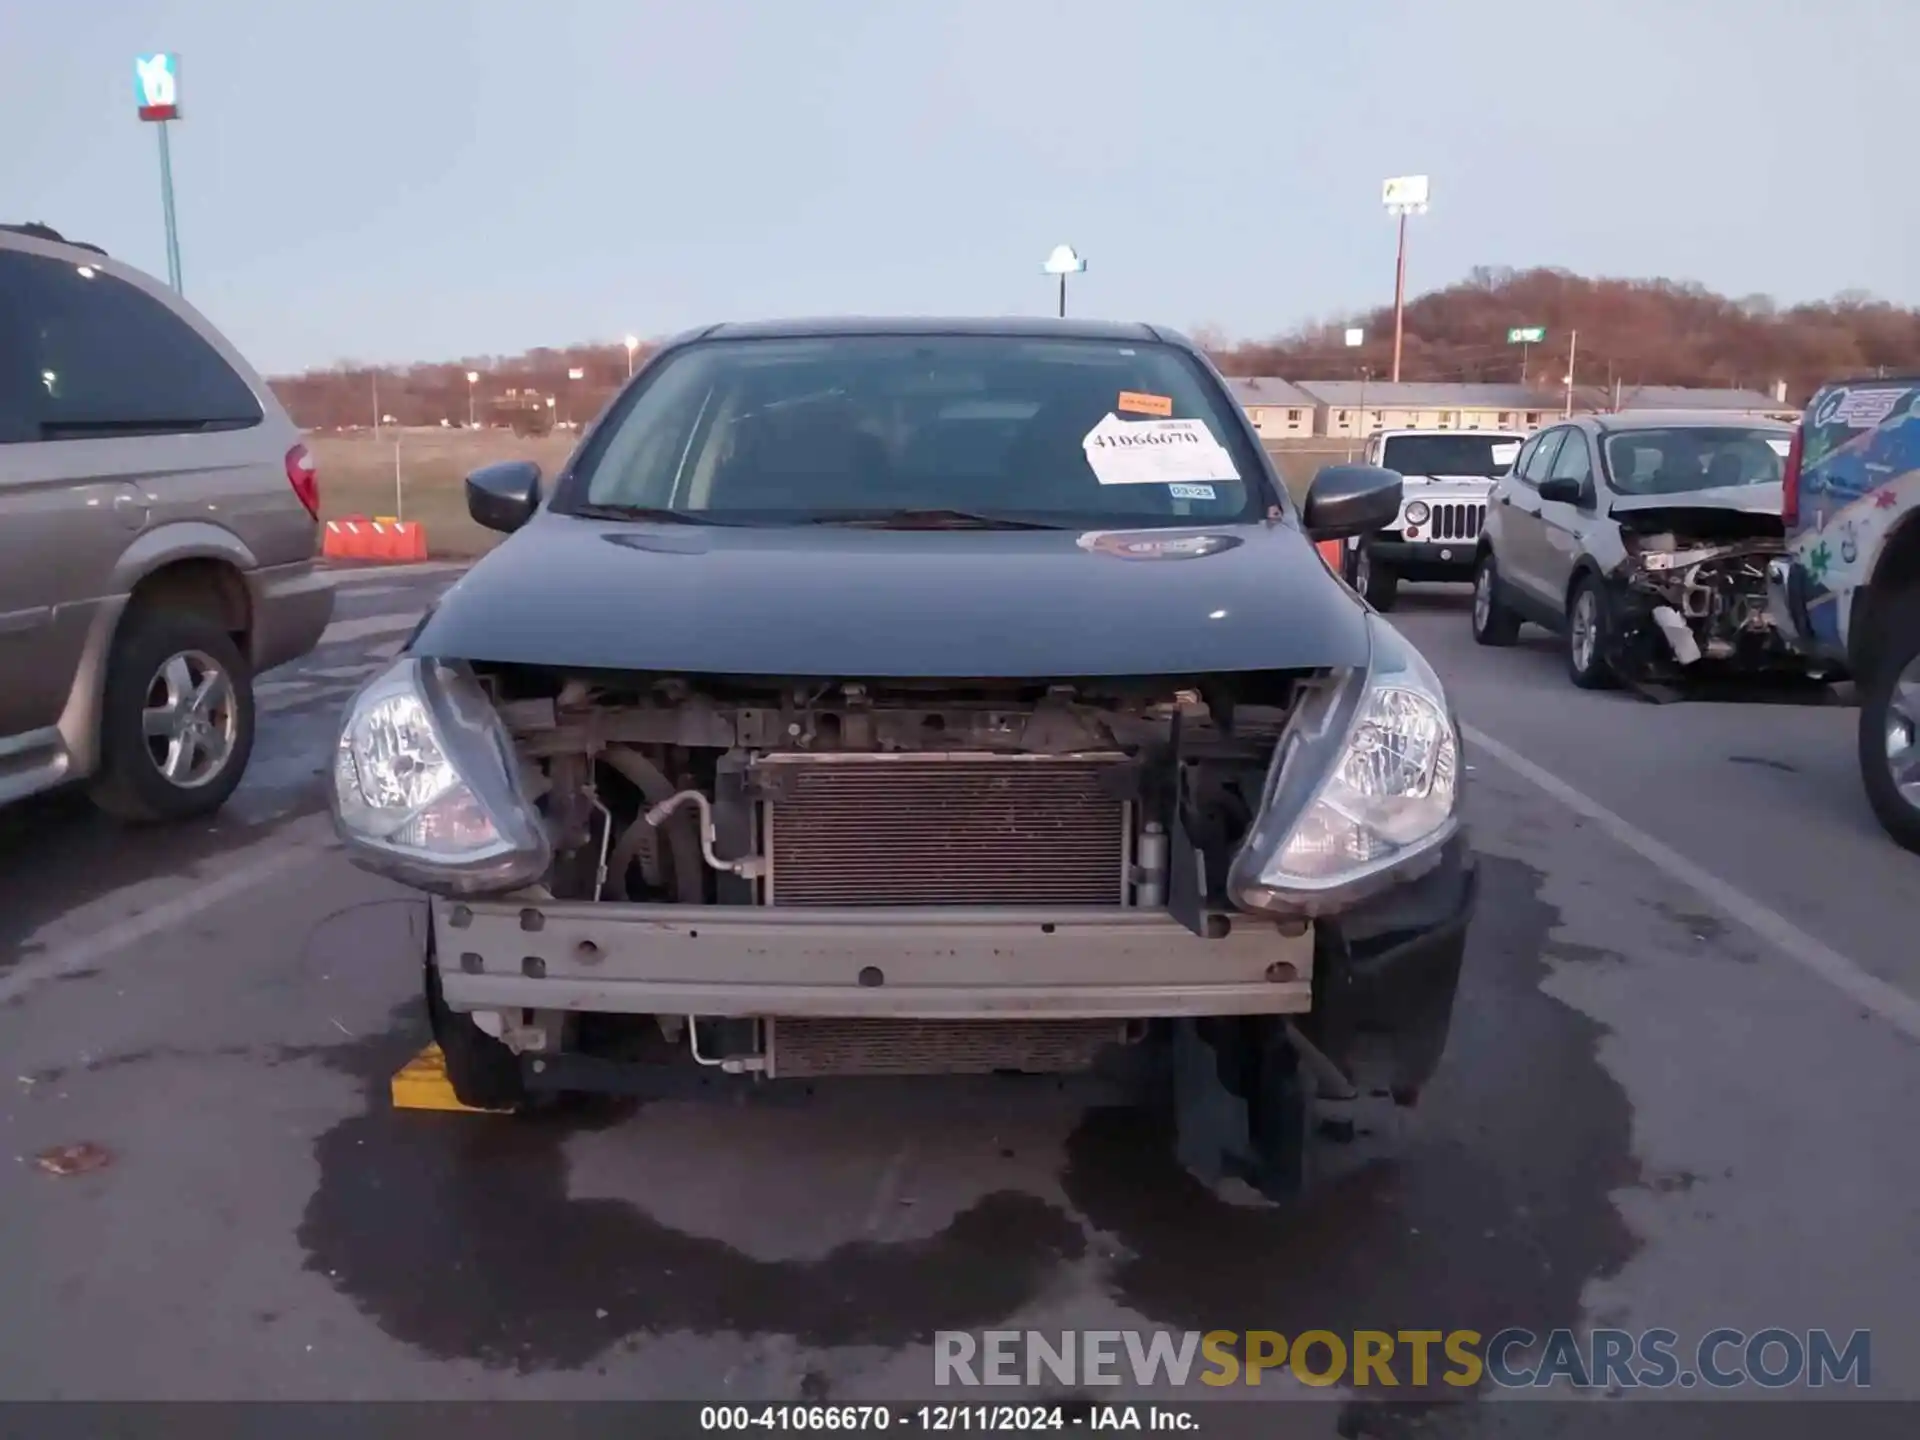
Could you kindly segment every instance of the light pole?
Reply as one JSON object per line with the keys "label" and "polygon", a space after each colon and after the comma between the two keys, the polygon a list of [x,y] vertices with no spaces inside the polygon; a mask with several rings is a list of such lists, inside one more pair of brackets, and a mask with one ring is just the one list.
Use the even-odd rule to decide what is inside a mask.
{"label": "light pole", "polygon": [[571,429],[573,422],[572,417],[573,413],[574,383],[583,379],[585,373],[583,367],[573,367],[568,370],[567,374],[568,384],[566,392],[567,398],[567,404],[566,411],[562,418],[565,426]]}
{"label": "light pole", "polygon": [[180,118],[178,89],[179,57],[169,51],[135,57],[135,87],[138,117],[142,121],[156,124],[169,285],[183,294],[179,245],[170,155],[169,127],[172,121]]}
{"label": "light pole", "polygon": [[629,333],[624,339],[627,361],[627,374],[630,379],[634,373],[636,353],[640,343],[639,338]]}
{"label": "light pole", "polygon": [[[1349,435],[1350,440],[1355,429],[1364,433],[1366,410],[1366,387],[1369,371],[1362,365],[1359,398],[1359,407],[1356,413],[1355,424],[1350,430]],[[1364,330],[1356,327],[1350,327],[1345,330],[1344,341],[1347,348],[1358,349],[1364,345],[1365,337]],[[1352,460],[1352,447],[1349,443],[1346,459]]]}
{"label": "light pole", "polygon": [[480,377],[477,371],[470,370],[465,374],[469,388],[469,428],[477,428],[477,422],[475,388]]}
{"label": "light pole", "polygon": [[1066,314],[1066,298],[1067,276],[1074,273],[1083,273],[1086,268],[1086,261],[1077,254],[1071,246],[1063,244],[1054,248],[1043,265],[1043,272],[1058,277],[1058,316],[1064,318]]}
{"label": "light pole", "polygon": [[1394,338],[1392,356],[1391,379],[1396,384],[1400,380],[1403,337],[1407,220],[1409,215],[1425,213],[1428,207],[1430,188],[1429,176],[1421,175],[1390,178],[1383,182],[1383,204],[1388,213],[1398,219],[1398,239],[1394,301]]}

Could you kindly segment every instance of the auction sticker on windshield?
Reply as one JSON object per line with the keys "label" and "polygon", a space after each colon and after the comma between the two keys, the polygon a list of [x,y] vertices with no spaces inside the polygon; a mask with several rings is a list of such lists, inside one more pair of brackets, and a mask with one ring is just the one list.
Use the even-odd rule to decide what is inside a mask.
{"label": "auction sticker on windshield", "polygon": [[1164,418],[1171,418],[1173,411],[1172,397],[1141,392],[1123,391],[1118,396],[1116,409],[1120,411]]}
{"label": "auction sticker on windshield", "polygon": [[1123,420],[1111,412],[1084,437],[1083,448],[1089,464],[1101,485],[1144,484],[1169,484],[1237,480],[1241,478],[1232,458],[1202,420],[1188,419]]}

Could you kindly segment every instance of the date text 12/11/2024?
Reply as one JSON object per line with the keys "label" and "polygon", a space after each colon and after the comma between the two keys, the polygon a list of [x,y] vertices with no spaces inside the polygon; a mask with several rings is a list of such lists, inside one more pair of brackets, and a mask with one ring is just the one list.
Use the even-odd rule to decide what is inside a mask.
{"label": "date text 12/11/2024", "polygon": [[913,1406],[805,1404],[757,1406],[705,1406],[700,1410],[699,1429],[711,1433],[769,1431],[904,1431],[936,1434],[947,1433],[1005,1434],[1031,1432],[1122,1431],[1198,1432],[1200,1422],[1191,1407],[1149,1404],[1005,1405],[979,1404],[946,1404]]}

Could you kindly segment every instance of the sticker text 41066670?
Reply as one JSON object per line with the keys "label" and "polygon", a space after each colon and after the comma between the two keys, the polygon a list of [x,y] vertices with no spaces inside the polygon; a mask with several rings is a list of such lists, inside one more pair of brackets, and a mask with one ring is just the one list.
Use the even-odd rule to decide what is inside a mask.
{"label": "sticker text 41066670", "polygon": [[1240,480],[1239,472],[1231,456],[1202,421],[1194,419],[1166,419],[1126,421],[1111,412],[1084,437],[1082,450],[1101,485],[1140,484],[1185,484]]}

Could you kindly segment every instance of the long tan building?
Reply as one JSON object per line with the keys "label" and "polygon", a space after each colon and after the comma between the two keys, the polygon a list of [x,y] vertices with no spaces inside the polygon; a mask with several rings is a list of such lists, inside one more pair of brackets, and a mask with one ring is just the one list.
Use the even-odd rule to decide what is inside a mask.
{"label": "long tan building", "polygon": [[[1561,417],[1570,407],[1565,389],[1514,384],[1290,379],[1261,376],[1228,378],[1229,386],[1264,440],[1319,437],[1356,439],[1380,430],[1398,428],[1530,431]],[[1787,404],[1782,386],[1773,395],[1751,390],[1654,386],[1622,387],[1614,394],[1598,388],[1575,386],[1570,405],[1574,413],[1623,409],[1723,411],[1730,416],[1798,417],[1798,408]]]}

